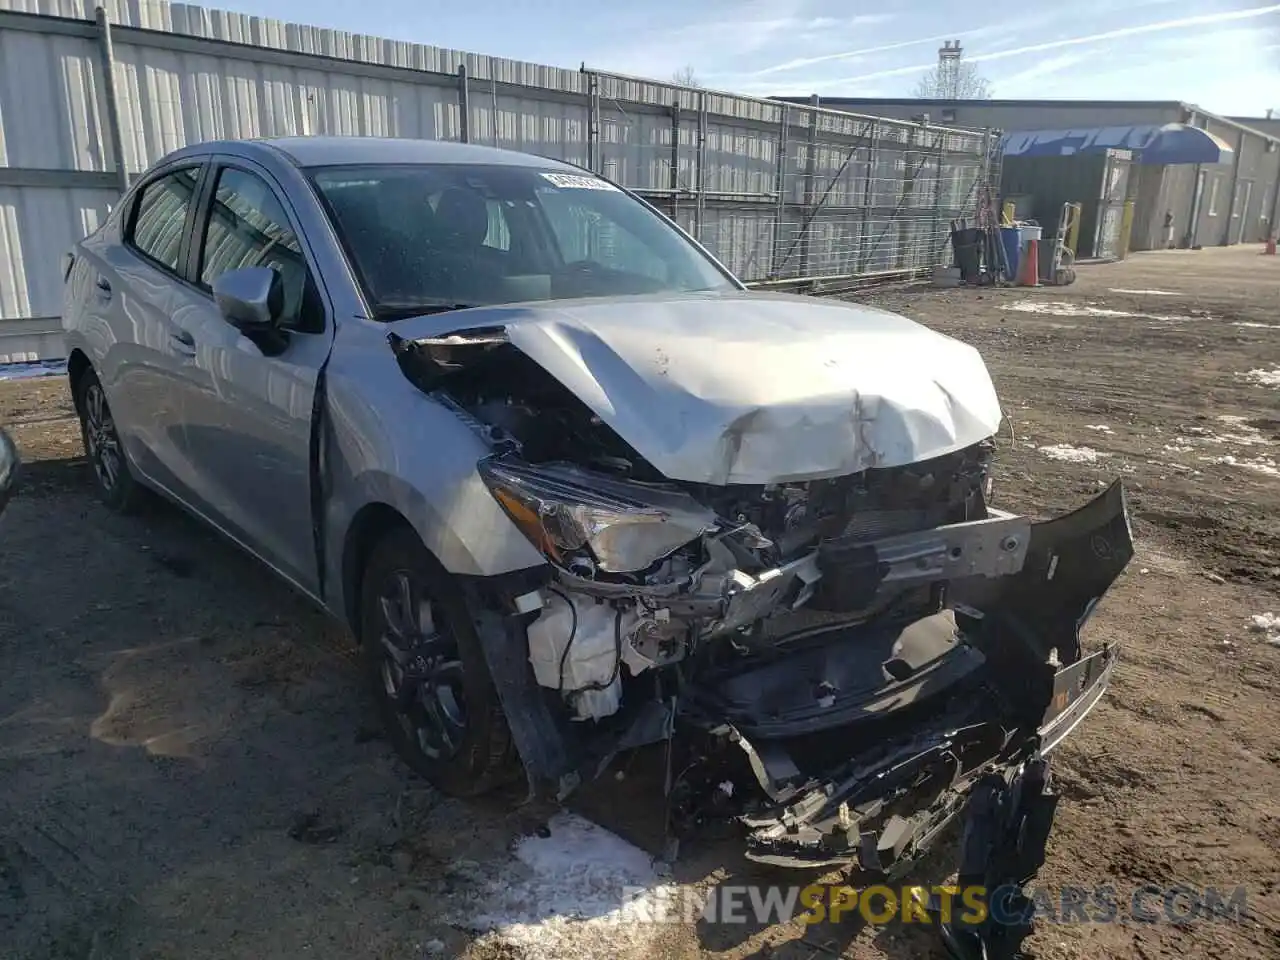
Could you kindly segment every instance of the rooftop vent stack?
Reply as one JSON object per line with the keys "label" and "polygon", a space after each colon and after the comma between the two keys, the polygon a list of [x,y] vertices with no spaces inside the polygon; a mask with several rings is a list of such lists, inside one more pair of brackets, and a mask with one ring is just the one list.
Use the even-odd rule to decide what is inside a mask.
{"label": "rooftop vent stack", "polygon": [[952,41],[944,41],[944,45],[938,49],[938,95],[940,99],[954,100],[958,99],[959,87],[959,67],[962,54],[962,49],[959,39]]}

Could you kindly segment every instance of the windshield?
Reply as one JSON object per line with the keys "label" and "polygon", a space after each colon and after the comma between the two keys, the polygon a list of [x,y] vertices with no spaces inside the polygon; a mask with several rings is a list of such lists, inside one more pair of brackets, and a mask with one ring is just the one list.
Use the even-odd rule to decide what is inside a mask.
{"label": "windshield", "polygon": [[427,311],[536,300],[736,289],[734,282],[665,220],[636,200],[596,176],[510,166],[419,165],[324,168],[313,170],[312,175],[377,314],[383,318]]}

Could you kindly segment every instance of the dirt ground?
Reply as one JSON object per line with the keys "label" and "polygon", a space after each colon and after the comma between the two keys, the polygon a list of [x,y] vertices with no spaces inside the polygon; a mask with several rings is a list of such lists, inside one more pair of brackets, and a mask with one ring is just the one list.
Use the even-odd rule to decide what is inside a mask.
{"label": "dirt ground", "polygon": [[[22,491],[0,522],[0,956],[19,958],[409,958],[462,955],[487,960],[577,956],[854,958],[943,956],[928,933],[912,926],[676,924],[654,933],[615,923],[574,941],[538,871],[510,853],[513,839],[537,831],[553,812],[510,795],[470,804],[443,798],[405,772],[372,725],[349,639],[248,559],[171,508],[158,504],[136,519],[111,516],[95,503],[64,383],[60,378],[0,383],[0,421],[13,431],[28,462]],[[1041,924],[1027,946],[1043,958],[1280,957],[1280,650],[1250,618],[1280,610],[1280,387],[1262,374],[1280,370],[1280,260],[1246,249],[1140,254],[1118,264],[1083,266],[1071,288],[887,292],[865,298],[978,346],[990,365],[1011,424],[1000,437],[996,505],[1041,516],[1078,505],[1117,474],[1127,481],[1140,553],[1090,625],[1090,638],[1123,641],[1122,660],[1109,695],[1056,758],[1063,799],[1041,882],[1045,888],[1113,886],[1122,904],[1142,884],[1248,889],[1244,922]],[[642,845],[652,844],[659,789],[641,757],[624,780],[611,779],[576,801],[584,815]],[[731,843],[707,840],[676,863],[674,883],[779,882],[740,863]],[[520,935],[479,937],[469,929],[497,891],[521,885],[535,903]],[[938,851],[936,880],[946,877],[951,851]]]}

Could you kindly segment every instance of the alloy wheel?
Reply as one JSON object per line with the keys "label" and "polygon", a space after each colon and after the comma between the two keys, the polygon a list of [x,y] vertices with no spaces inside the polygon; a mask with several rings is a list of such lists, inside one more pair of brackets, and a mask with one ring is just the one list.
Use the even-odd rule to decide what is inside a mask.
{"label": "alloy wheel", "polygon": [[420,582],[408,570],[393,573],[378,595],[378,640],[381,656],[380,674],[384,691],[406,736],[415,742],[424,755],[433,760],[447,760],[456,755],[464,740],[467,725],[462,666],[455,640]]}
{"label": "alloy wheel", "polygon": [[86,452],[102,488],[109,493],[115,490],[119,482],[122,465],[121,447],[115,425],[101,384],[92,383],[84,393],[84,419]]}

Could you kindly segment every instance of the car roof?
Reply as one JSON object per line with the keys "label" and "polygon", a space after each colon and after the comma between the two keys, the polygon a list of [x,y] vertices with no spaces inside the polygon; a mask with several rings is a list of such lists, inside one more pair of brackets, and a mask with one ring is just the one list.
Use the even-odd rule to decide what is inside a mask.
{"label": "car roof", "polygon": [[375,164],[459,164],[519,166],[579,173],[585,172],[580,168],[560,161],[519,152],[457,142],[399,138],[348,136],[312,136],[213,142],[196,145],[180,152],[186,154],[224,152],[249,156],[266,147],[287,155],[297,165],[304,167]]}

